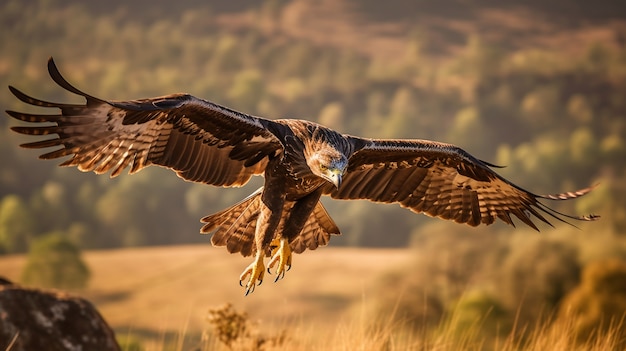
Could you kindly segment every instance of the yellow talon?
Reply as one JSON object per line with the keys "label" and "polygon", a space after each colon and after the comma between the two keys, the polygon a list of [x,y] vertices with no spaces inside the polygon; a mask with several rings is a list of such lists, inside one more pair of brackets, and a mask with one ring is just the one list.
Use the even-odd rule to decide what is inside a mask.
{"label": "yellow talon", "polygon": [[273,257],[276,253],[280,246],[281,240],[277,238],[274,238],[271,242],[269,246],[270,250],[270,256],[272,256]]}
{"label": "yellow talon", "polygon": [[246,290],[245,294],[246,296],[250,293],[252,293],[257,285],[261,285],[264,275],[265,268],[263,260],[263,252],[257,252],[255,259],[243,272],[240,276],[239,284],[243,287],[242,282],[249,277],[249,279],[246,285]]}
{"label": "yellow talon", "polygon": [[287,238],[281,238],[278,247],[272,251],[272,257],[268,265],[269,265],[268,272],[272,268],[278,263],[276,271],[277,276],[275,282],[283,278],[285,274],[285,272],[291,268],[292,254]]}

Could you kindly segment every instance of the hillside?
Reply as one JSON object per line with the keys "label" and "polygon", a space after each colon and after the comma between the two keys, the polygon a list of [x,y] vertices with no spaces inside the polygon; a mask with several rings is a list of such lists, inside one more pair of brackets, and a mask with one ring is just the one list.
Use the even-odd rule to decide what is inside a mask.
{"label": "hillside", "polygon": [[[30,94],[49,100],[77,101],[49,82],[44,61],[52,55],[68,80],[88,93],[107,99],[131,99],[183,91],[244,112],[271,118],[293,117],[314,120],[345,133],[379,138],[421,138],[455,143],[480,159],[507,166],[500,173],[526,189],[539,193],[569,191],[598,182],[607,185],[609,194],[620,194],[626,145],[624,91],[626,73],[618,9],[610,16],[584,18],[578,9],[567,21],[552,21],[555,10],[536,5],[513,8],[478,2],[450,2],[450,7],[420,5],[407,6],[405,16],[397,13],[403,3],[393,1],[386,11],[369,3],[323,1],[319,7],[310,1],[266,1],[262,6],[241,8],[201,7],[192,1],[162,7],[114,2],[106,9],[94,2],[50,1],[10,2],[2,5],[0,38],[8,54],[0,58],[0,85],[12,85]],[[18,123],[10,118],[0,118],[0,209],[9,214],[0,219],[0,252],[25,252],[31,239],[56,230],[68,233],[83,248],[199,243],[199,218],[233,204],[257,188],[260,180],[246,189],[220,189],[182,182],[171,172],[154,168],[112,180],[54,166],[59,162],[36,160],[36,151],[20,149],[17,145],[27,141],[7,128]],[[393,206],[378,206],[363,202],[331,202],[326,205],[345,235],[332,240],[334,245],[401,247],[429,220]],[[602,213],[621,230],[622,206],[607,205],[601,194],[579,200],[583,205],[557,204],[560,211]],[[0,106],[21,112],[26,106],[8,93],[0,95]],[[376,16],[377,10],[390,14]],[[619,205],[625,197],[616,196]]]}
{"label": "hillside", "polygon": [[[166,17],[176,18],[193,9],[208,10],[207,25],[216,25],[225,30],[236,33],[261,27],[268,34],[313,42],[319,45],[350,49],[370,56],[390,61],[403,57],[407,39],[418,37],[425,40],[421,48],[423,54],[445,59],[459,53],[466,43],[469,36],[477,35],[494,45],[509,51],[528,49],[556,49],[580,55],[592,43],[601,43],[611,46],[623,46],[626,42],[626,7],[621,1],[609,0],[593,1],[538,1],[506,2],[490,0],[474,0],[470,1],[446,0],[436,2],[401,0],[379,1],[333,0],[292,0],[238,1],[234,2],[185,0],[175,2],[142,0],[130,2],[115,0],[104,3],[93,1],[80,3],[74,0],[54,0],[51,4],[83,7],[95,16],[129,16],[139,23],[148,24]],[[23,3],[37,3],[37,0],[28,0]]]}

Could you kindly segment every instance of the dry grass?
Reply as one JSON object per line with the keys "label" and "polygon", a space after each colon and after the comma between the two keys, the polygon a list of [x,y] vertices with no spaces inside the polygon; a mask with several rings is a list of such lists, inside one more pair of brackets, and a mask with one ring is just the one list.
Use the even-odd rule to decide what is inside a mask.
{"label": "dry grass", "polygon": [[[184,327],[187,334],[198,334],[209,326],[206,319],[207,310],[229,301],[236,309],[247,312],[252,318],[260,320],[268,330],[278,328],[283,325],[337,325],[349,312],[353,301],[368,300],[367,291],[383,273],[410,260],[410,250],[345,249],[329,247],[295,256],[292,268],[281,281],[274,283],[272,274],[250,295],[244,298],[244,290],[238,284],[239,275],[252,259],[229,254],[222,248],[214,248],[208,245],[141,248],[85,252],[84,257],[93,274],[88,289],[79,293],[94,303],[107,321],[121,334],[139,335],[140,339],[151,341],[145,345],[161,344],[164,338],[179,334]],[[21,256],[0,257],[0,275],[17,282],[26,260]]]}
{"label": "dry grass", "polygon": [[[621,323],[605,336],[592,338],[582,345],[577,345],[574,321],[567,320],[545,327],[536,327],[524,341],[505,335],[498,338],[482,338],[479,333],[480,322],[473,328],[460,332],[452,327],[453,323],[449,321],[432,330],[415,330],[393,318],[396,311],[390,310],[387,316],[375,317],[369,305],[375,298],[367,294],[385,271],[411,261],[410,250],[384,250],[327,248],[295,257],[294,266],[285,279],[274,284],[270,277],[252,294],[245,298],[237,282],[240,271],[248,264],[248,260],[205,245],[165,247],[86,252],[85,257],[94,274],[89,289],[79,293],[95,303],[107,321],[117,330],[118,336],[139,340],[146,350],[359,350],[613,350],[618,342],[616,332],[622,328]],[[230,301],[233,310],[245,316],[247,340],[235,342],[228,348],[218,341],[217,333],[201,333],[211,329],[208,311]],[[0,257],[0,275],[17,281],[25,259],[19,256]],[[251,347],[260,340],[267,341],[258,348]]]}

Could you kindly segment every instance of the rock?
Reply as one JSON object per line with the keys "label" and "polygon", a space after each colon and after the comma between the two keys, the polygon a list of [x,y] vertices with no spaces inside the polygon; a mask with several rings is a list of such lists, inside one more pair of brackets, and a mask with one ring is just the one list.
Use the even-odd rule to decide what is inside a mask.
{"label": "rock", "polygon": [[43,350],[54,351],[78,351],[121,350],[115,339],[114,333],[91,303],[81,298],[71,296],[61,292],[32,289],[13,284],[0,276],[0,350],[21,351]]}

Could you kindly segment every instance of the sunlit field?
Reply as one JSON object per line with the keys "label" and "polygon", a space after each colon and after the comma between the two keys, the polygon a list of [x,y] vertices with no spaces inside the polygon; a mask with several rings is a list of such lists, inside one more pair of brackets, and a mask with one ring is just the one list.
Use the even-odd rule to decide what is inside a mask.
{"label": "sunlit field", "polygon": [[[164,247],[85,252],[84,258],[93,273],[88,289],[73,293],[91,300],[114,329],[123,345],[141,345],[142,350],[228,350],[214,327],[208,320],[210,310],[223,310],[225,304],[231,304],[231,312],[244,317],[239,323],[246,325],[248,333],[232,340],[231,349],[288,350],[573,350],[611,350],[621,340],[610,330],[601,337],[592,337],[582,342],[577,340],[575,319],[563,319],[548,326],[534,326],[532,330],[520,330],[527,327],[513,327],[513,332],[499,334],[496,329],[487,337],[482,332],[490,311],[468,323],[460,324],[458,319],[463,317],[454,313],[429,326],[416,326],[413,322],[396,317],[402,312],[392,300],[389,309],[376,309],[381,285],[400,301],[404,295],[415,293],[406,289],[406,285],[383,279],[389,272],[396,271],[412,262],[414,251],[407,249],[362,249],[326,248],[294,257],[294,265],[284,280],[274,283],[271,275],[250,295],[244,298],[243,289],[238,284],[238,276],[249,260],[206,245]],[[26,259],[20,256],[0,257],[0,274],[17,282]],[[621,321],[616,321],[615,328],[622,328]],[[522,338],[514,336],[523,331],[526,336]]]}
{"label": "sunlit field", "polygon": [[[325,332],[332,333],[335,327],[352,322],[352,305],[364,305],[373,297],[368,295],[369,289],[385,271],[407,262],[411,256],[408,250],[345,249],[327,248],[294,257],[294,265],[283,280],[273,283],[274,276],[268,275],[263,283],[254,293],[244,298],[244,290],[238,283],[240,273],[249,263],[250,258],[245,259],[238,255],[230,255],[223,250],[206,245],[166,247],[85,252],[83,257],[93,273],[88,289],[78,293],[94,303],[103,316],[120,335],[128,334],[150,341],[145,345],[153,345],[163,338],[169,339],[175,335],[197,336],[210,327],[206,320],[208,310],[230,302],[238,310],[247,312],[252,319],[260,321],[264,329],[273,330],[296,326],[303,331],[321,326]],[[0,274],[18,282],[25,261],[22,256],[0,258]]]}

